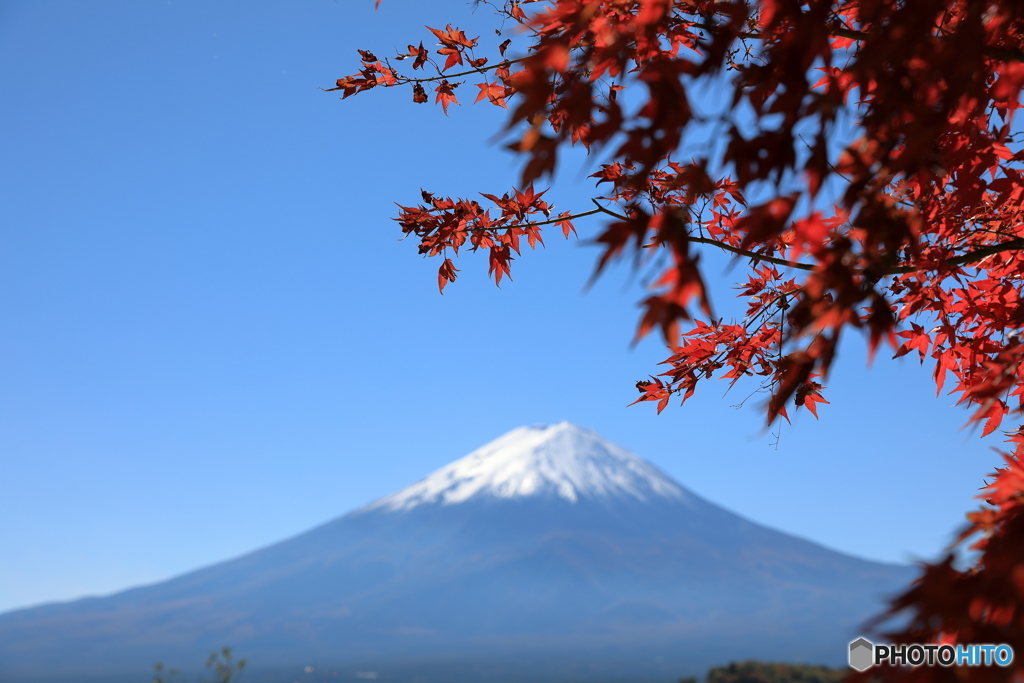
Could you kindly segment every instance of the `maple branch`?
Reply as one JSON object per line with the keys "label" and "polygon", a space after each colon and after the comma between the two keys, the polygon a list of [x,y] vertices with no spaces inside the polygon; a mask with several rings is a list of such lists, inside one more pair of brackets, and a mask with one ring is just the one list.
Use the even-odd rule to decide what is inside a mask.
{"label": "maple branch", "polygon": [[[509,225],[494,225],[482,226],[478,225],[468,226],[465,228],[467,232],[485,232],[503,230],[512,230],[518,228],[525,228],[536,227],[570,221],[580,218],[596,214],[600,212],[608,213],[602,206],[598,208],[576,214],[568,215],[552,218],[548,220],[528,223],[517,223]],[[422,233],[415,233],[421,237],[426,237],[442,226],[437,225]]]}
{"label": "maple branch", "polygon": [[[724,27],[713,24],[687,22],[693,27],[703,29],[713,33],[721,31]],[[762,34],[758,32],[739,31],[734,34],[738,37],[748,39],[759,39]]]}
{"label": "maple branch", "polygon": [[739,255],[748,257],[755,260],[768,262],[777,265],[809,271],[815,270],[816,266],[809,264],[805,264],[769,256],[746,250],[715,240],[709,238],[697,237],[691,235],[688,240],[703,244],[708,244]]}
{"label": "maple branch", "polygon": [[1007,251],[1012,251],[1024,249],[1024,238],[1020,238],[994,245],[989,245],[955,258],[948,260],[951,265],[960,265],[980,260],[988,256]]}
{"label": "maple branch", "polygon": [[[714,246],[752,259],[764,261],[778,265],[809,271],[815,270],[816,266],[759,254],[732,246],[709,238],[690,236],[691,241]],[[995,254],[1009,251],[1024,250],[1024,238],[1020,238],[1000,244],[986,246],[976,250],[945,261],[946,265],[955,266],[962,265],[974,262]],[[896,266],[883,271],[883,275],[904,274],[921,270],[916,266]]]}
{"label": "maple branch", "polygon": [[401,84],[434,82],[446,79],[477,74],[482,74],[487,71],[500,68],[524,61],[529,57],[523,57],[514,59],[507,60],[491,65],[486,65],[462,72],[454,73],[439,73],[439,75],[431,77],[415,78],[399,74],[396,72],[395,77]]}
{"label": "maple branch", "polygon": [[629,220],[628,217],[613,211],[599,204],[596,199],[591,198],[591,202],[594,203],[597,209],[591,213],[601,212],[621,220]]}
{"label": "maple branch", "polygon": [[[752,324],[757,323],[758,327],[767,325],[772,314],[772,308],[778,305],[778,309],[780,314],[785,312],[789,307],[787,297],[792,296],[796,298],[797,293],[803,293],[803,287],[797,287],[789,291],[775,290],[777,293],[773,299],[762,304],[761,310],[754,314],[747,316],[747,320],[744,324],[744,330],[749,332]],[[784,340],[785,316],[780,316],[780,345]],[[765,316],[765,318],[758,323],[758,318]],[[782,350],[781,347],[779,353],[780,360],[782,356]]]}
{"label": "maple branch", "polygon": [[[1019,238],[998,244],[985,246],[957,257],[946,260],[945,263],[952,266],[962,265],[978,261],[995,254],[1010,251],[1024,250],[1024,238]],[[901,274],[913,272],[922,269],[915,266],[898,266],[886,270],[884,274]]]}
{"label": "maple branch", "polygon": [[[727,251],[756,260],[809,271],[813,271],[816,266],[795,262],[760,254],[729,245],[713,239],[690,235],[689,240],[698,243],[712,245]],[[601,206],[595,199],[591,199],[599,211],[621,220],[629,220],[628,217]],[[591,211],[584,215],[590,215],[598,211]]]}
{"label": "maple branch", "polygon": [[[1024,52],[1007,48],[985,45],[985,52],[997,59],[1004,61],[1024,61]],[[872,37],[870,33],[845,28],[829,27],[828,34],[832,36],[848,38],[855,40],[864,41]],[[739,31],[734,34],[739,38],[758,40],[763,38],[762,32]],[[690,23],[694,27],[707,30],[713,33],[723,30],[723,27],[714,24],[698,23]]]}
{"label": "maple branch", "polygon": [[598,208],[577,214],[559,217],[539,222],[518,224],[506,226],[496,227],[492,226],[487,228],[481,227],[474,229],[481,230],[498,230],[505,229],[524,228],[540,226],[558,223],[569,221],[599,213]]}
{"label": "maple branch", "polygon": [[[689,240],[697,243],[711,245],[738,255],[747,257],[759,261],[764,261],[777,265],[808,271],[815,271],[816,265],[806,264],[761,254],[730,245],[726,243],[709,238],[690,235]],[[1024,238],[1019,238],[998,244],[986,246],[946,261],[947,265],[955,266],[974,262],[995,254],[1007,251],[1024,250]],[[613,211],[599,204],[595,199],[590,199],[598,209],[578,215],[582,216],[591,215],[599,211],[622,220],[628,220],[628,217]],[[884,271],[882,275],[903,274],[913,272],[920,269],[915,266],[895,266]]]}

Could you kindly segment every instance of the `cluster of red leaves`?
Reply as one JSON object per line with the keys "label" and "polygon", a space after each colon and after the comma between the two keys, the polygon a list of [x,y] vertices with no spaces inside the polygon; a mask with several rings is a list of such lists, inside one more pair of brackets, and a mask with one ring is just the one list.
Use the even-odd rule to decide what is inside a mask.
{"label": "cluster of red leaves", "polygon": [[[510,276],[511,251],[520,254],[520,238],[525,237],[531,250],[539,242],[543,243],[540,226],[557,223],[565,236],[576,231],[566,213],[551,219],[551,206],[542,199],[544,192],[535,192],[531,185],[524,191],[513,189],[512,195],[505,193],[500,197],[482,192],[483,197],[491,201],[499,212],[495,215],[474,200],[437,197],[426,191],[422,191],[423,204],[412,207],[399,206],[400,214],[397,219],[405,235],[414,235],[420,239],[419,252],[431,256],[442,255],[444,259],[438,273],[438,282],[441,293],[449,282],[455,282],[457,270],[449,257],[449,250],[456,256],[468,240],[472,251],[488,249],[490,273],[499,284],[503,276]],[[530,218],[540,214],[545,220]]]}
{"label": "cluster of red leaves", "polygon": [[[872,355],[882,343],[933,362],[938,392],[953,373],[953,391],[988,436],[1010,415],[1024,414],[1024,145],[1013,121],[1024,86],[1024,2],[1000,0],[547,0],[528,16],[518,0],[509,0],[500,12],[523,27],[530,42],[521,57],[506,58],[507,40],[493,63],[472,54],[478,43],[452,27],[430,30],[439,41],[439,64],[420,44],[398,59],[414,58],[413,70],[432,64],[436,76],[405,77],[364,51],[362,72],[337,81],[345,96],[377,86],[413,85],[415,102],[426,102],[424,83],[431,83],[444,110],[455,101],[456,76],[480,76],[478,100],[511,108],[512,149],[524,157],[523,187],[555,171],[559,147],[576,144],[606,152],[613,159],[594,175],[607,188],[592,210],[552,217],[533,191],[489,198],[501,211],[497,217],[474,201],[425,198],[426,204],[401,210],[402,230],[419,237],[422,254],[443,256],[439,285],[456,279],[449,255],[468,240],[473,249],[487,248],[495,281],[509,275],[510,255],[524,234],[533,246],[545,224],[560,223],[567,235],[574,220],[598,212],[612,218],[594,238],[601,249],[596,272],[622,253],[667,255],[644,306],[637,335],[659,328],[671,352],[665,373],[637,383],[641,402],[655,402],[660,413],[674,395],[685,402],[702,379],[752,377],[767,394],[768,422],[787,415],[789,401],[814,413],[825,400],[818,379],[827,376],[843,331],[862,329]],[[949,563],[928,567],[920,582],[894,608],[916,611],[917,635],[1020,644],[1024,604],[1024,485],[1018,452],[987,491],[995,506],[971,521],[986,535],[981,563],[972,573],[956,572]],[[737,290],[749,306],[741,321],[713,317],[700,268],[700,249],[728,250],[748,264],[748,278]],[[727,92],[725,111],[709,116],[693,103],[710,87]],[[853,123],[857,132],[849,141],[835,137]],[[997,674],[979,669],[956,675],[981,678]],[[711,139],[698,146],[687,141],[695,132]]]}
{"label": "cluster of red leaves", "polygon": [[358,74],[338,79],[334,88],[325,89],[325,91],[332,91],[341,90],[343,99],[360,92],[370,89],[379,85],[390,86],[397,84],[399,76],[395,70],[383,64],[373,53],[363,50],[358,50],[364,67]]}
{"label": "cluster of red leaves", "polygon": [[[480,90],[476,102],[485,99],[498,107],[507,108],[505,101],[514,91],[511,82],[510,66],[520,60],[505,60],[505,54],[512,40],[505,40],[498,48],[501,59],[494,65],[488,65],[489,57],[475,57],[474,50],[478,44],[478,38],[469,39],[463,31],[448,25],[443,29],[426,27],[439,42],[434,53],[443,59],[443,64],[431,57],[431,53],[420,40],[418,45],[409,44],[406,52],[397,54],[393,59],[400,61],[411,59],[413,72],[431,66],[438,75],[419,78],[402,74],[392,67],[389,60],[380,61],[370,51],[358,50],[364,67],[359,73],[338,79],[334,88],[323,89],[327,91],[343,90],[343,98],[376,87],[392,87],[402,85],[412,85],[414,103],[427,103],[429,99],[424,84],[434,85],[435,103],[441,105],[446,115],[450,104],[458,104],[455,90],[465,82],[454,82],[447,79],[470,75],[480,75],[484,80],[476,85]],[[469,67],[467,70],[456,73],[449,71],[456,66]],[[525,17],[516,4],[514,15]]]}
{"label": "cluster of red leaves", "polygon": [[[595,176],[612,185],[603,212],[616,217],[595,240],[604,247],[597,269],[628,248],[669,248],[672,265],[655,281],[659,291],[645,300],[639,335],[658,327],[672,348],[668,372],[639,385],[643,402],[690,396],[697,380],[725,367],[730,380],[755,356],[769,394],[768,419],[784,416],[787,401],[811,408],[821,399],[811,375],[826,375],[844,328],[866,328],[872,353],[909,316],[938,323],[926,333],[921,325],[899,333],[907,340],[897,355],[928,345],[935,360],[937,384],[952,370],[961,396],[991,433],[1007,412],[1017,377],[1014,302],[998,291],[1014,292],[1021,205],[1020,151],[1011,151],[1011,120],[1024,79],[1021,61],[1021,11],[1015,3],[941,0],[905,4],[884,0],[763,0],[759,3],[700,0],[589,1],[557,0],[529,18],[516,1],[505,4],[505,15],[528,28],[533,41],[524,57],[508,60],[506,39],[494,64],[472,54],[479,42],[455,27],[428,28],[437,40],[437,62],[421,42],[395,59],[413,59],[413,71],[432,65],[438,75],[420,78],[403,75],[363,50],[363,71],[337,81],[345,96],[377,86],[413,85],[415,102],[428,101],[423,85],[430,82],[444,111],[456,100],[457,76],[480,74],[478,100],[505,107],[510,96],[519,100],[510,117],[523,131],[511,148],[525,155],[524,186],[555,169],[559,144],[614,145],[615,161]],[[695,243],[712,245],[749,257],[754,276],[744,288],[764,293],[764,305],[751,308],[743,325],[749,339],[740,344],[708,308]],[[745,105],[758,123],[751,135],[734,118],[719,152],[683,165],[670,160],[688,127],[699,124],[688,93],[700,79],[717,78],[730,69],[734,112]],[[459,202],[433,237],[423,233],[424,252],[435,256],[472,232],[490,240],[487,213]],[[794,215],[830,178],[842,177],[846,192],[832,214]],[[828,153],[828,140],[842,112],[855,115],[862,134],[838,155]],[[647,95],[632,114],[624,111],[616,95],[626,83],[644,88]],[[690,341],[678,347],[679,322],[689,319],[694,298],[708,320],[686,334]],[[778,187],[777,195],[748,207],[741,193],[759,184]],[[817,131],[800,155],[795,129],[812,121]],[[798,284],[776,270],[758,269],[765,262],[805,272]],[[508,261],[498,254],[490,262],[496,279],[509,274]],[[711,361],[696,351],[696,340],[719,349]],[[712,178],[709,168],[731,168],[734,178]],[[456,273],[445,254],[444,283]],[[782,192],[783,178],[805,181]]]}

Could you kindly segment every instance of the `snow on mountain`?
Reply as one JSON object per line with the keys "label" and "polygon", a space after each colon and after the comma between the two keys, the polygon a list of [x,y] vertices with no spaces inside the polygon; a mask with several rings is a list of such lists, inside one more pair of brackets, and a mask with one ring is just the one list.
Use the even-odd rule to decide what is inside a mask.
{"label": "snow on mountain", "polygon": [[424,504],[454,505],[481,496],[504,498],[556,496],[572,503],[584,498],[596,499],[622,497],[644,502],[659,498],[685,502],[690,497],[677,483],[641,458],[606,440],[594,431],[565,422],[556,424],[521,427],[513,430],[462,458],[438,470],[419,482],[368,505],[363,510],[408,510]]}

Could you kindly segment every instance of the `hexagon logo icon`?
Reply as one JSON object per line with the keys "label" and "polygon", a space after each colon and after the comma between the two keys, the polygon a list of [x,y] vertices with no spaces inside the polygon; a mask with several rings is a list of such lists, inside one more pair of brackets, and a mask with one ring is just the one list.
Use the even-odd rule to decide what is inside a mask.
{"label": "hexagon logo icon", "polygon": [[850,643],[849,648],[849,666],[858,671],[863,671],[872,666],[873,662],[873,654],[874,644],[862,637]]}

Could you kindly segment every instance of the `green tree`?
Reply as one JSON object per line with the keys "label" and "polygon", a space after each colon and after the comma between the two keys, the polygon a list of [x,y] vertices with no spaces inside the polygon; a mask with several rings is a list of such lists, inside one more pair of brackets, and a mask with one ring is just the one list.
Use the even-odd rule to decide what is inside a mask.
{"label": "green tree", "polygon": [[[248,661],[244,658],[235,660],[230,648],[225,646],[218,652],[211,653],[204,666],[211,671],[214,677],[212,682],[203,681],[203,683],[237,683],[241,672],[245,667]],[[152,683],[183,683],[180,670],[176,669],[165,670],[163,662],[156,662],[154,666],[154,671]]]}
{"label": "green tree", "polygon": [[731,663],[724,667],[711,668],[708,672],[704,683],[838,683],[847,677],[849,671],[842,669],[835,669],[819,666],[800,664],[769,663],[757,661],[746,661],[737,663]]}
{"label": "green tree", "polygon": [[238,676],[246,665],[247,660],[243,658],[234,661],[230,647],[223,647],[220,652],[211,653],[206,663],[206,668],[211,669],[215,677],[214,679],[215,683],[231,683],[238,680]]}

